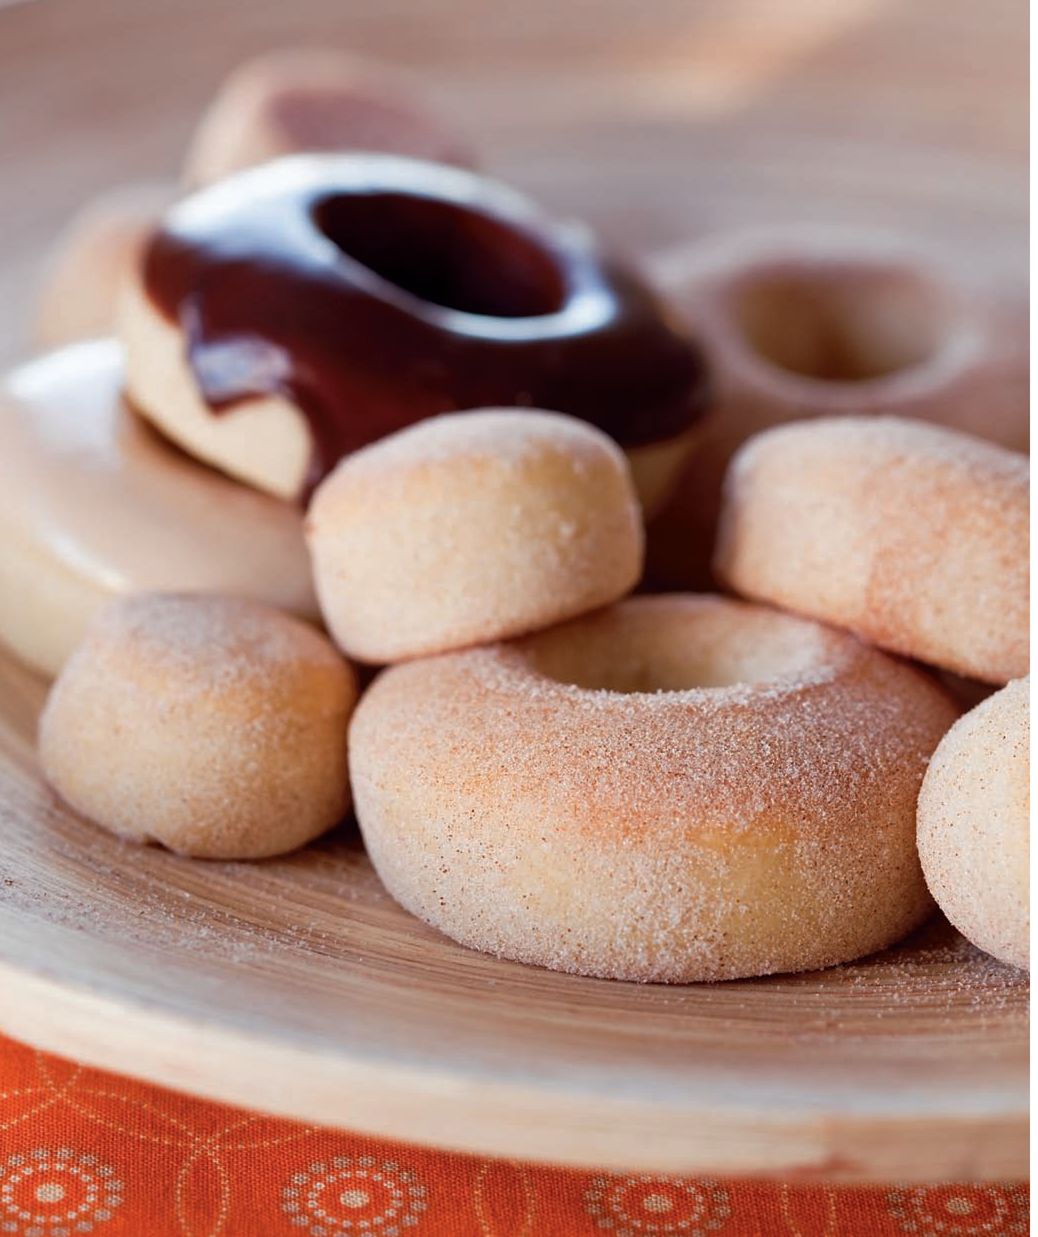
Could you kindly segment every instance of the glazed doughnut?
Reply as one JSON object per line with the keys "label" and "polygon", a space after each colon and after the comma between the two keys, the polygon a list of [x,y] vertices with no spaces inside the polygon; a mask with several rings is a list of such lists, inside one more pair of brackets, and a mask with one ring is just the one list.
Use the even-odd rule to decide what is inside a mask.
{"label": "glazed doughnut", "polygon": [[186,162],[184,176],[188,184],[200,187],[240,170],[290,153],[359,150],[406,155],[450,164],[471,165],[476,161],[466,142],[434,114],[428,100],[417,96],[400,74],[348,54],[330,50],[298,49],[275,51],[239,66],[225,81],[196,131]]}
{"label": "glazed doughnut", "polygon": [[958,711],[929,677],[831,628],[718,596],[638,597],[525,639],[394,666],[381,674],[359,704],[350,729],[351,779],[357,815],[372,862],[389,891],[405,908],[465,945],[520,961],[582,974],[630,980],[681,982],[735,978],[827,966],[872,952],[905,935],[931,908],[915,849],[915,804],[927,760]]}
{"label": "glazed doughnut", "polygon": [[144,184],[121,187],[98,197],[81,209],[64,229],[47,264],[40,291],[33,330],[33,342],[45,349],[71,342],[112,334],[116,321],[116,307],[124,283],[137,264],[149,236],[174,196],[168,186]]}
{"label": "glazed doughnut", "polygon": [[182,854],[213,859],[257,859],[293,850],[335,825],[348,808],[345,735],[357,694],[354,675],[325,638],[307,625],[257,603],[208,595],[152,594],[120,598],[97,616],[52,689],[40,721],[39,752],[46,779],[70,806],[106,829],[134,841],[157,842]]}
{"label": "glazed doughnut", "polygon": [[484,410],[431,418],[350,455],[317,487],[306,524],[319,600],[328,629],[344,652],[364,662],[391,662],[530,632],[618,599],[633,588],[641,573],[643,544],[641,513],[624,453],[607,436],[586,423],[548,412]]}
{"label": "glazed doughnut", "polygon": [[56,673],[82,636],[89,619],[106,601],[123,592],[151,589],[226,592],[262,600],[310,618],[318,615],[299,511],[199,465],[162,440],[121,402],[122,352],[113,340],[71,345],[15,370],[0,389],[0,636],[24,661],[47,674]]}
{"label": "glazed doughnut", "polygon": [[715,386],[715,406],[668,504],[649,530],[648,577],[663,588],[700,586],[709,580],[709,555],[715,539],[723,476],[733,453],[752,435],[791,420],[840,414],[909,416],[961,429],[1015,450],[1028,450],[1028,320],[1026,296],[997,295],[974,276],[913,242],[882,233],[812,226],[741,230],[658,256],[649,267],[657,285],[703,346]]}
{"label": "glazed doughnut", "polygon": [[669,326],[656,299],[635,276],[600,260],[582,230],[549,222],[524,198],[471,172],[384,155],[325,155],[284,159],[227,179],[176,206],[147,249],[141,277],[125,301],[121,328],[128,350],[128,388],[137,407],[187,450],[251,484],[286,498],[298,498],[318,483],[343,455],[432,414],[480,407],[534,406],[570,413],[601,427],[630,451],[635,475],[658,492],[681,464],[707,394],[697,349]]}
{"label": "glazed doughnut", "polygon": [[1028,545],[1029,469],[1026,457],[951,430],[898,418],[844,418],[792,424],[769,431],[748,442],[734,459],[727,479],[715,565],[718,573],[736,592],[848,629],[879,646],[968,677],[999,684],[1028,673]]}

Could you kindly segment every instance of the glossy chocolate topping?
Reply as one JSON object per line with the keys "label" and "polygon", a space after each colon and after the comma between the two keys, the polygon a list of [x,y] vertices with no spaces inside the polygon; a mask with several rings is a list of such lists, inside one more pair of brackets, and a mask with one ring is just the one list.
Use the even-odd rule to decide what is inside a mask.
{"label": "glossy chocolate topping", "polygon": [[582,228],[550,222],[519,194],[469,172],[391,155],[292,156],[230,178],[189,198],[172,211],[145,254],[144,283],[153,304],[185,332],[190,364],[204,398],[216,413],[250,397],[281,393],[295,401],[309,421],[315,446],[309,483],[313,486],[344,454],[430,415],[476,407],[531,406],[570,413],[598,426],[628,447],[663,440],[684,432],[701,415],[707,391],[700,352],[668,324],[654,295],[636,276],[600,258]]}

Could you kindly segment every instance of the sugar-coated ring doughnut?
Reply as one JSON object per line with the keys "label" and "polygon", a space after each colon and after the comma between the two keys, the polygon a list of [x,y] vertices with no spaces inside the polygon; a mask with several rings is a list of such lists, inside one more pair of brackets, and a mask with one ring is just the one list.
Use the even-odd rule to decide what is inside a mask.
{"label": "sugar-coated ring doughnut", "polygon": [[1028,444],[1026,306],[967,283],[966,275],[922,246],[888,233],[811,226],[757,229],[711,237],[682,251],[659,255],[652,267],[657,283],[696,332],[715,369],[718,402],[726,411],[717,421],[745,436],[781,421],[842,413],[911,416],[977,435],[1014,450],[1026,450]]}
{"label": "sugar-coated ring doughnut", "polygon": [[0,639],[32,666],[49,674],[56,673],[79,641],[92,614],[119,593],[151,589],[223,592],[251,597],[312,618],[318,614],[299,511],[198,464],[159,437],[150,426],[128,410],[119,397],[123,371],[122,350],[115,341],[96,341],[68,346],[14,370],[0,390]]}
{"label": "sugar-coated ring doughnut", "polygon": [[152,594],[120,598],[97,616],[52,689],[40,721],[39,753],[47,781],[73,808],[110,831],[134,840],[158,842],[178,852],[202,858],[256,859],[292,850],[327,830],[345,814],[349,799],[346,766],[346,727],[358,693],[353,672],[321,634],[305,624],[257,603],[208,595]]}
{"label": "sugar-coated ring doughnut", "polygon": [[923,869],[930,891],[950,921],[976,945],[1000,959],[1023,968],[1029,968],[1029,678],[1010,683],[958,720],[937,748],[923,782],[918,806],[918,845]]}
{"label": "sugar-coated ring doughnut", "polygon": [[649,530],[648,576],[662,588],[701,586],[707,580],[725,470],[735,450],[752,435],[791,420],[841,414],[910,416],[965,431],[1015,450],[1027,451],[1029,427],[1027,301],[995,290],[924,246],[888,233],[810,225],[738,230],[658,255],[649,266],[657,285],[703,346],[714,384],[714,407],[667,505]]}
{"label": "sugar-coated ring doughnut", "polygon": [[390,662],[523,634],[617,600],[635,586],[641,573],[643,544],[641,512],[624,455],[612,440],[588,424],[559,414],[516,410],[484,410],[431,418],[348,456],[317,488],[306,524],[320,606],[330,633],[349,655],[365,662]]}
{"label": "sugar-coated ring doughnut", "polygon": [[238,174],[191,197],[173,209],[147,249],[140,279],[125,300],[121,331],[128,350],[128,388],[136,406],[192,453],[263,489],[288,498],[300,497],[348,453],[433,414],[481,407],[532,406],[570,413],[598,425],[632,452],[632,466],[656,492],[643,495],[651,502],[680,465],[707,395],[699,351],[672,328],[654,294],[636,276],[601,259],[581,228],[554,223],[514,191],[467,171],[388,155],[296,156]]}
{"label": "sugar-coated ring doughnut", "polygon": [[973,437],[914,420],[850,417],[792,424],[756,436],[739,451],[728,474],[715,565],[718,573],[736,592],[845,628],[882,647],[966,676],[998,684],[1028,673],[1028,562],[1029,468],[1027,458]]}
{"label": "sugar-coated ring doughnut", "polygon": [[184,177],[189,185],[202,186],[242,169],[296,152],[360,150],[400,154],[451,164],[472,165],[476,159],[465,140],[434,114],[430,105],[399,72],[340,51],[302,48],[277,50],[240,65],[227,78],[196,129],[186,161]]}
{"label": "sugar-coated ring doughnut", "polygon": [[829,628],[760,607],[714,596],[639,597],[522,640],[394,666],[383,672],[359,703],[350,731],[351,778],[357,815],[372,862],[390,892],[405,908],[469,947],[556,969],[629,980],[681,982],[730,978],[827,966],[868,953],[899,939],[931,908],[915,849],[915,804],[927,759],[958,712],[948,697],[924,674]]}

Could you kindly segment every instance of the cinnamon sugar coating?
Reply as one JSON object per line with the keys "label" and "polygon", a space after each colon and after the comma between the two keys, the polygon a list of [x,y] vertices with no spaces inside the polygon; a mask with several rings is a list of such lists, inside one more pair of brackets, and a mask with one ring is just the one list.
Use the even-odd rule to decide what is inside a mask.
{"label": "cinnamon sugar coating", "polygon": [[714,381],[714,411],[675,485],[672,498],[648,530],[647,574],[661,587],[703,588],[715,540],[724,474],[734,453],[751,436],[788,421],[840,415],[899,415],[924,420],[976,435],[1016,451],[1028,450],[1028,341],[1026,297],[995,288],[974,261],[957,262],[922,243],[884,231],[813,223],[731,229],[656,255],[648,265],[657,286],[704,348]]}
{"label": "cinnamon sugar coating", "polygon": [[484,410],[435,417],[384,439],[345,458],[317,490],[307,516],[307,530],[319,600],[329,632],[349,655],[373,663],[396,661],[530,632],[615,600],[635,586],[641,570],[643,539],[640,509],[623,452],[604,433],[571,417],[536,411]]}
{"label": "cinnamon sugar coating", "polygon": [[923,869],[931,892],[951,922],[976,945],[1000,959],[1022,968],[1029,968],[1029,677],[1009,684],[962,717],[940,743],[924,779],[918,807],[918,842]]}
{"label": "cinnamon sugar coating", "polygon": [[689,982],[822,967],[864,955],[895,941],[921,921],[931,907],[915,850],[915,803],[927,760],[958,710],[927,676],[834,630],[757,606],[709,596],[639,597],[528,638],[397,666],[383,673],[361,701],[350,729],[351,778],[357,813],[370,855],[388,889],[407,909],[467,946],[552,969],[627,980]]}
{"label": "cinnamon sugar coating", "polygon": [[1029,464],[1026,457],[961,433],[894,417],[830,419],[782,426],[751,439],[735,457],[728,475],[714,569],[736,592],[848,629],[879,646],[968,677],[999,684],[1028,673]]}
{"label": "cinnamon sugar coating", "polygon": [[290,851],[326,831],[344,815],[349,803],[345,748],[347,723],[358,693],[353,673],[322,635],[304,624],[258,603],[201,594],[137,594],[113,603],[96,618],[53,687],[40,721],[39,754],[47,780],[72,807],[111,831],[133,840],[158,842],[178,852],[202,858],[253,859]]}

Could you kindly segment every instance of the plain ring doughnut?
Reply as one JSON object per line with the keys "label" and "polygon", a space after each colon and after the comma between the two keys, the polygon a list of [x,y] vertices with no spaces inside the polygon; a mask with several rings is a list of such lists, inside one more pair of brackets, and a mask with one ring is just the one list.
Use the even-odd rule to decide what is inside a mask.
{"label": "plain ring doughnut", "polygon": [[319,617],[298,509],[239,484],[183,455],[126,407],[121,398],[123,351],[113,339],[70,345],[21,366],[7,377],[0,395],[0,637],[23,660],[47,674],[56,673],[81,638],[92,615],[120,593],[148,590],[206,591],[251,597],[310,619]]}
{"label": "plain ring doughnut", "polygon": [[582,974],[646,981],[690,982],[823,967],[870,953],[902,937],[931,907],[915,851],[915,805],[927,759],[957,714],[952,702],[927,676],[839,632],[761,607],[705,595],[636,598],[523,640],[400,665],[383,672],[358,705],[350,733],[351,776],[357,815],[373,863],[387,888],[404,907],[465,945],[517,960]]}

